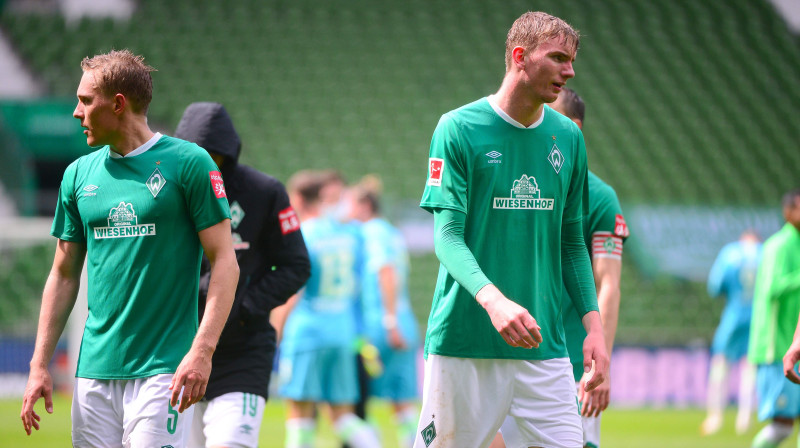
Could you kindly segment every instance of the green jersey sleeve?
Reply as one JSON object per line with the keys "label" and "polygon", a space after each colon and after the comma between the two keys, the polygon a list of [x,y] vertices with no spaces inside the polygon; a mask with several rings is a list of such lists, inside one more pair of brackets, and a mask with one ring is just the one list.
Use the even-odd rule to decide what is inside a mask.
{"label": "green jersey sleeve", "polygon": [[466,213],[468,208],[467,195],[468,169],[462,149],[462,144],[457,122],[446,113],[440,120],[434,132],[430,146],[428,166],[428,177],[420,206],[430,212],[437,208],[444,208]]}
{"label": "green jersey sleeve", "polygon": [[194,222],[195,230],[199,232],[220,222],[225,219],[230,219],[230,212],[221,172],[206,151],[196,145],[192,145],[188,150],[182,153],[181,185],[184,191],[188,209]]}
{"label": "green jersey sleeve", "polygon": [[582,227],[584,207],[588,207],[588,171],[585,146],[582,133],[578,132],[577,148],[575,161],[562,219],[561,240],[561,259],[563,280],[568,293],[571,298],[579,316],[584,316],[587,312],[599,310],[597,303],[596,291],[589,257],[584,240]]}
{"label": "green jersey sleeve", "polygon": [[72,242],[86,242],[86,237],[83,224],[78,210],[75,192],[75,179],[77,172],[77,166],[80,161],[75,161],[66,168],[59,190],[54,219],[51,228],[50,234],[59,239]]}

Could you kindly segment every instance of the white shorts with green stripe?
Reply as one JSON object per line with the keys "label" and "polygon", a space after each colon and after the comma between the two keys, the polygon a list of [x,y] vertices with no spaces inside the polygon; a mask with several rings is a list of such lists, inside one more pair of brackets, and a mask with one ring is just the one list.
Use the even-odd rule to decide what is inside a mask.
{"label": "white shorts with green stripe", "polygon": [[548,448],[580,448],[582,444],[581,424],[571,365],[567,358],[541,360],[474,359],[429,355],[425,365],[423,401],[414,448],[456,448],[488,446],[502,424],[504,437],[507,431],[514,433],[511,440],[506,439],[507,448],[513,448],[534,446]]}
{"label": "white shorts with green stripe", "polygon": [[231,392],[220,396],[208,401],[202,401],[194,405],[195,409],[194,417],[188,446],[200,448],[218,446],[257,448],[260,428],[266,401],[263,397],[255,394],[239,392]]}

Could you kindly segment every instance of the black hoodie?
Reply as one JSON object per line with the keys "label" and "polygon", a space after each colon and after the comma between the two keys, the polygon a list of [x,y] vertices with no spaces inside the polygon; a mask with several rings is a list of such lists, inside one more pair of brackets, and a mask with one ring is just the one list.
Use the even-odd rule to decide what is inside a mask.
{"label": "black hoodie", "polygon": [[[175,133],[176,137],[196,143],[210,153],[225,156],[221,169],[231,210],[231,228],[240,274],[234,303],[212,360],[212,370],[205,397],[209,400],[229,392],[243,392],[256,394],[267,398],[269,381],[275,350],[276,334],[269,322],[270,310],[284,303],[303,286],[310,275],[310,261],[296,216],[291,208],[285,188],[279,181],[252,168],[238,164],[241,141],[225,108],[219,103],[199,102],[187,106]],[[204,256],[201,272],[199,305],[201,319],[204,310],[211,266]]]}

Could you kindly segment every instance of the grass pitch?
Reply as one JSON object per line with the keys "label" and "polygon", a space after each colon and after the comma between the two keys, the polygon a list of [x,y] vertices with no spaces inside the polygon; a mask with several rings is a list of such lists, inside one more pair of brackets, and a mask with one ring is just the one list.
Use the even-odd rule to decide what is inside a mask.
{"label": "grass pitch", "polygon": [[[607,448],[639,448],[643,447],[660,448],[748,448],[755,434],[764,424],[756,423],[746,435],[736,436],[733,427],[736,411],[728,410],[722,431],[714,436],[700,437],[698,428],[704,416],[703,410],[689,409],[611,409],[603,416],[603,446]],[[0,446],[41,448],[70,447],[70,408],[71,396],[57,395],[54,402],[54,415],[46,414],[42,400],[37,401],[36,410],[42,417],[42,429],[29,436],[25,435],[19,416],[21,400],[17,399],[0,400]],[[283,448],[285,408],[281,401],[272,400],[267,405],[260,435],[260,448]],[[399,448],[393,434],[393,426],[390,407],[386,403],[376,402],[370,406],[370,417],[381,432],[384,448]],[[323,418],[320,423],[316,446],[320,448],[336,448],[340,446],[333,433],[330,424]],[[781,448],[797,447],[797,433],[782,444]]]}

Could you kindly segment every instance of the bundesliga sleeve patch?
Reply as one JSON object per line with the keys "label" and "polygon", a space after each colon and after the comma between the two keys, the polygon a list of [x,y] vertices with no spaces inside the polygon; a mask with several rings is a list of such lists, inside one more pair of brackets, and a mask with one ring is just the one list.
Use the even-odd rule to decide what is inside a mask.
{"label": "bundesliga sleeve patch", "polygon": [[226,193],[222,176],[219,171],[210,171],[209,174],[213,192],[217,198],[227,198]]}
{"label": "bundesliga sleeve patch", "polygon": [[620,214],[616,214],[615,219],[615,226],[614,233],[618,236],[626,239],[629,235],[629,230],[625,221],[624,217]]}
{"label": "bundesliga sleeve patch", "polygon": [[441,186],[442,174],[444,166],[444,160],[440,158],[429,158],[429,174],[428,185],[433,186]]}
{"label": "bundesliga sleeve patch", "polygon": [[285,235],[296,231],[300,229],[300,224],[296,214],[292,207],[290,206],[279,212],[279,218],[281,230],[283,235]]}
{"label": "bundesliga sleeve patch", "polygon": [[592,258],[607,258],[620,259],[621,261],[623,246],[623,239],[609,232],[595,232],[592,237]]}

